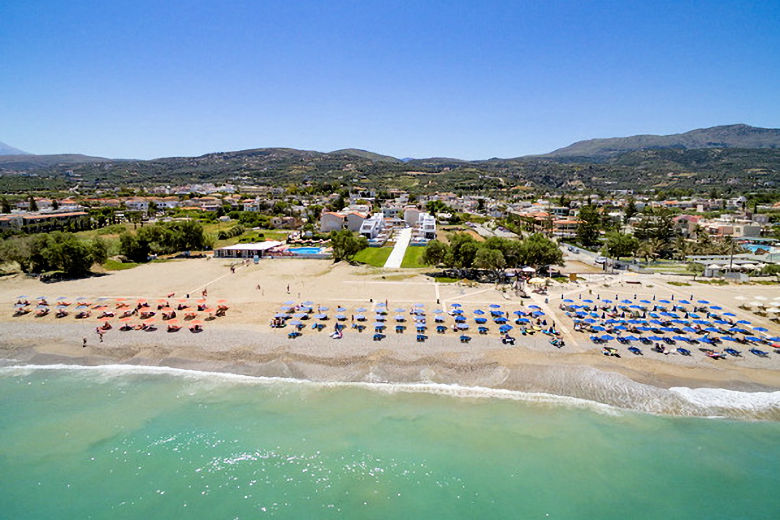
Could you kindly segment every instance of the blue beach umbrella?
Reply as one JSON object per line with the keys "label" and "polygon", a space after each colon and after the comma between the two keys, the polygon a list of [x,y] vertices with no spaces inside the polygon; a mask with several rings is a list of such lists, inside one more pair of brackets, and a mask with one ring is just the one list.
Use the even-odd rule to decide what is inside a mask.
{"label": "blue beach umbrella", "polygon": [[563,302],[568,303],[573,303],[574,301],[575,300],[568,299],[564,299]]}
{"label": "blue beach umbrella", "polygon": [[441,309],[435,309],[434,312],[436,314],[442,314],[445,312]]}
{"label": "blue beach umbrella", "polygon": [[744,320],[739,320],[735,323],[742,324],[750,324],[750,321]]}
{"label": "blue beach umbrella", "polygon": [[621,303],[625,303],[628,304],[632,303],[632,300],[627,299],[623,299],[622,301],[621,299]]}
{"label": "blue beach umbrella", "polygon": [[485,313],[484,311],[480,309],[477,309],[472,312],[476,315],[484,315]]}
{"label": "blue beach umbrella", "polygon": [[361,321],[366,320],[366,319],[365,315],[361,314],[357,314],[356,316],[355,314],[355,319],[359,321]]}
{"label": "blue beach umbrella", "polygon": [[519,324],[522,323],[528,323],[531,321],[527,318],[519,318],[515,320],[515,323]]}
{"label": "blue beach umbrella", "polygon": [[497,304],[491,304],[490,303],[489,308],[493,309],[497,309],[501,308],[501,305]]}
{"label": "blue beach umbrella", "polygon": [[528,307],[532,309],[541,309],[541,307],[537,305],[529,305]]}
{"label": "blue beach umbrella", "polygon": [[503,333],[508,332],[508,331],[513,329],[514,328],[510,325],[502,325],[501,327],[500,325],[499,331]]}
{"label": "blue beach umbrella", "polygon": [[356,312],[366,312],[367,309],[364,307],[358,307],[356,310]]}
{"label": "blue beach umbrella", "polygon": [[624,339],[631,341],[637,341],[638,339],[638,338],[632,335],[628,335],[630,336],[625,336]]}
{"label": "blue beach umbrella", "polygon": [[750,341],[757,342],[763,341],[760,338],[753,336],[747,336],[744,338]]}
{"label": "blue beach umbrella", "polygon": [[485,318],[475,318],[474,322],[475,321],[478,324],[483,324],[487,322],[487,319]]}
{"label": "blue beach umbrella", "polygon": [[732,317],[737,316],[733,313],[731,312],[726,312],[722,314],[724,315],[722,316],[727,316]]}
{"label": "blue beach umbrella", "polygon": [[318,313],[320,314],[315,315],[315,318],[322,320],[327,319],[327,315],[323,313]]}
{"label": "blue beach umbrella", "polygon": [[589,299],[584,299],[583,302],[589,303],[593,303],[593,300]]}
{"label": "blue beach umbrella", "polygon": [[761,332],[767,332],[768,330],[767,328],[763,327],[753,327],[753,330]]}
{"label": "blue beach umbrella", "polygon": [[592,327],[593,332],[594,331],[601,332],[606,330],[604,327],[600,326],[594,326],[596,327]]}
{"label": "blue beach umbrella", "polygon": [[682,330],[686,332],[692,333],[696,333],[696,329],[695,329],[691,327],[684,327]]}
{"label": "blue beach umbrella", "polygon": [[709,309],[716,310],[722,310],[722,308],[721,306],[713,305],[709,307],[711,308]]}
{"label": "blue beach umbrella", "polygon": [[599,338],[605,341],[609,341],[614,339],[614,337],[610,335],[604,335]]}
{"label": "blue beach umbrella", "polygon": [[698,300],[697,303],[704,304],[709,304],[710,302],[706,300]]}
{"label": "blue beach umbrella", "polygon": [[661,303],[670,304],[671,302],[669,300],[665,299],[659,299],[661,300],[657,300]]}
{"label": "blue beach umbrella", "polygon": [[315,305],[314,304],[314,302],[309,300],[302,302],[302,305],[309,306]]}
{"label": "blue beach umbrella", "polygon": [[461,330],[465,330],[469,328],[469,325],[465,323],[459,323],[458,325],[457,323],[457,328]]}
{"label": "blue beach umbrella", "polygon": [[679,303],[689,305],[691,304],[691,302],[687,300],[679,300]]}
{"label": "blue beach umbrella", "polygon": [[656,336],[650,336],[648,339],[652,341],[662,341],[662,337]]}
{"label": "blue beach umbrella", "polygon": [[646,304],[651,304],[651,301],[644,299],[638,301],[641,303]]}
{"label": "blue beach umbrella", "polygon": [[337,313],[338,312],[345,312],[347,309],[344,307],[340,305],[336,308]]}
{"label": "blue beach umbrella", "polygon": [[[462,305],[458,303],[452,303],[451,306],[457,308],[462,307]],[[415,306],[416,306],[420,304],[415,304]]]}
{"label": "blue beach umbrella", "polygon": [[397,321],[402,322],[400,321],[405,321],[405,317],[402,315],[396,315],[394,319]]}
{"label": "blue beach umbrella", "polygon": [[344,320],[346,319],[346,315],[339,313],[340,314],[336,314],[335,317],[338,320]]}
{"label": "blue beach umbrella", "polygon": [[609,299],[603,299],[602,301],[605,303],[613,303],[613,300]]}

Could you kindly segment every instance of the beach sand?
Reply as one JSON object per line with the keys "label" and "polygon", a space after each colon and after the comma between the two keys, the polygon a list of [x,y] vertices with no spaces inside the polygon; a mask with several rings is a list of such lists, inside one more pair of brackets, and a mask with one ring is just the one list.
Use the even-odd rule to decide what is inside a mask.
{"label": "beach sand", "polygon": [[[523,299],[490,285],[437,284],[422,271],[357,267],[318,260],[264,260],[256,265],[241,265],[231,274],[228,260],[189,259],[150,264],[87,279],[50,283],[19,275],[9,276],[0,281],[0,301],[6,306],[0,317],[0,355],[7,364],[116,364],[155,365],[189,369],[314,380],[389,383],[440,383],[569,395],[619,405],[639,391],[652,398],[654,388],[709,387],[748,391],[780,390],[780,355],[761,358],[746,353],[743,358],[715,361],[696,351],[692,357],[658,354],[645,349],[645,355],[606,359],[584,334],[572,332],[572,322],[557,309],[562,297],[630,297],[637,295],[662,298],[704,298],[769,329],[771,335],[778,335],[778,324],[737,308],[736,294],[771,299],[778,293],[773,286],[672,286],[667,276],[586,275],[586,282],[555,284],[550,294]],[[101,297],[147,298],[151,302],[175,292],[172,302],[189,294],[195,300],[207,286],[209,303],[226,298],[230,307],[226,317],[205,322],[205,331],[196,335],[185,329],[169,334],[161,321],[157,332],[119,331],[117,320],[101,344],[94,329],[99,322],[92,319],[11,317],[16,296],[47,296],[51,305],[57,297],[97,299]],[[510,311],[538,304],[562,331],[567,346],[558,350],[541,334],[517,338],[516,347],[502,345],[494,324],[488,336],[471,333],[472,341],[462,345],[451,328],[442,336],[429,329],[427,342],[417,343],[413,329],[397,335],[393,330],[394,308],[410,309],[414,303],[423,303],[430,316],[435,307],[449,310],[457,301],[467,312],[497,302]],[[292,341],[286,337],[291,328],[273,329],[268,326],[272,316],[286,300],[309,300],[328,307],[331,317],[337,305],[345,305],[348,318],[360,306],[368,308],[369,328],[361,334],[348,328],[340,340],[329,338],[333,319],[321,333],[306,328],[302,336]],[[386,300],[390,309],[387,338],[380,342],[371,341],[372,306]],[[82,349],[82,337],[89,341]]]}

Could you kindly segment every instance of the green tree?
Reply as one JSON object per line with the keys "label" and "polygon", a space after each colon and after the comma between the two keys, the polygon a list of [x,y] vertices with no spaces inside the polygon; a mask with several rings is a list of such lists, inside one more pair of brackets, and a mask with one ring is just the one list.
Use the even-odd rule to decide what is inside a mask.
{"label": "green tree", "polygon": [[52,204],[51,206],[53,210],[58,210],[59,208],[59,202],[55,199],[52,200]]}
{"label": "green tree", "polygon": [[483,246],[478,249],[473,261],[474,267],[491,271],[496,279],[498,279],[506,266],[505,258],[500,250]]}
{"label": "green tree", "polygon": [[28,198],[28,205],[29,211],[38,211],[38,206],[33,195],[31,193]]}
{"label": "green tree", "polygon": [[593,205],[587,205],[580,208],[579,217],[580,222],[576,231],[576,238],[578,243],[586,247],[590,247],[599,244],[601,226],[600,224],[601,218],[597,207]]}
{"label": "green tree", "polygon": [[449,247],[441,241],[433,239],[429,242],[423,254],[422,260],[425,264],[434,266],[439,265],[444,263],[449,252]]}
{"label": "green tree", "polygon": [[358,252],[368,247],[368,240],[363,236],[357,236],[348,230],[332,231],[329,236],[335,262],[344,260],[351,261]]}
{"label": "green tree", "polygon": [[535,267],[554,265],[563,265],[563,254],[558,245],[554,241],[541,234],[537,233],[531,235],[523,241],[524,243],[525,264]]}
{"label": "green tree", "polygon": [[0,200],[0,213],[9,213],[11,212],[11,208],[9,202],[7,198],[3,196]]}
{"label": "green tree", "polygon": [[639,241],[637,238],[630,234],[615,232],[607,233],[607,241],[604,249],[608,256],[618,258],[630,256],[634,255],[639,247]]}
{"label": "green tree", "polygon": [[628,202],[628,203],[624,212],[624,223],[628,223],[632,217],[636,215],[638,212],[635,202],[635,198],[631,197]]}
{"label": "green tree", "polygon": [[465,269],[471,268],[478,249],[478,244],[474,238],[469,234],[465,233],[455,233],[450,238],[450,250],[444,262],[450,267],[464,268]]}
{"label": "green tree", "polygon": [[687,265],[687,267],[688,271],[692,273],[693,273],[693,279],[695,280],[697,276],[704,272],[704,267],[701,263],[692,262]]}

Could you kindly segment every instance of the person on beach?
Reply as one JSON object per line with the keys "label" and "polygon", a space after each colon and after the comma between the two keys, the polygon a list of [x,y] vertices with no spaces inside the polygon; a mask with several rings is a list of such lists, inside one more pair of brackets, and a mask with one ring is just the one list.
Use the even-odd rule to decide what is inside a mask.
{"label": "person on beach", "polygon": [[287,287],[287,294],[290,294],[290,286],[288,282]]}
{"label": "person on beach", "polygon": [[87,338],[85,337],[83,337],[82,346],[82,348],[86,348],[87,344]]}
{"label": "person on beach", "polygon": [[202,291],[202,297],[205,298],[206,298],[208,293],[206,288],[205,287]]}

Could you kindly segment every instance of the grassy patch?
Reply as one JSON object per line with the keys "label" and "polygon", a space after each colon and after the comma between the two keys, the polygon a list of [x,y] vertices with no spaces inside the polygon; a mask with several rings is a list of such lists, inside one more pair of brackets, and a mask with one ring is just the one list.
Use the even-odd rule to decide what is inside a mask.
{"label": "grassy patch", "polygon": [[441,276],[443,277],[434,277],[435,281],[438,283],[455,283],[459,281],[459,279],[457,278],[445,277]]}
{"label": "grassy patch", "polygon": [[722,280],[717,279],[719,280],[696,280],[696,284],[697,283],[708,285],[728,285],[729,282]]}
{"label": "grassy patch", "polygon": [[692,284],[685,282],[671,281],[667,283],[670,285],[677,286],[689,286]]}
{"label": "grassy patch", "polygon": [[421,268],[426,266],[422,261],[422,257],[425,251],[426,247],[416,246],[411,246],[407,248],[403,259],[401,265],[402,268]]}
{"label": "grassy patch", "polygon": [[124,270],[131,269],[138,266],[140,264],[133,262],[122,262],[113,259],[109,259],[101,265],[108,271],[119,271]]}
{"label": "grassy patch", "polygon": [[383,267],[393,248],[389,247],[382,247],[378,248],[374,247],[369,247],[362,250],[355,255],[354,261],[370,265],[376,267]]}

